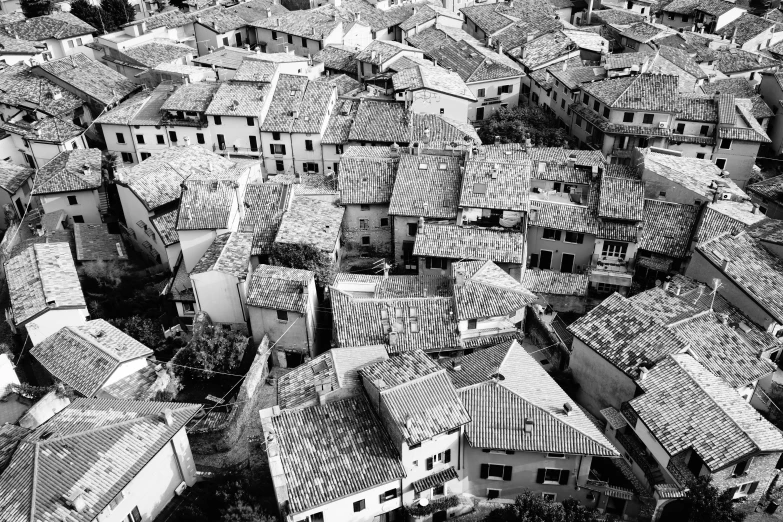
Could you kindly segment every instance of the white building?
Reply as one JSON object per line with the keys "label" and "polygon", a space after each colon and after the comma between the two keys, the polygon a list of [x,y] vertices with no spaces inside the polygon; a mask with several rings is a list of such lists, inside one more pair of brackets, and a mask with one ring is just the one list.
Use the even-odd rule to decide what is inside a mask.
{"label": "white building", "polygon": [[97,149],[77,149],[63,152],[39,169],[32,193],[33,196],[38,196],[39,202],[45,213],[50,213],[62,210],[66,212],[71,223],[101,223],[103,214],[108,211],[108,201],[102,185],[103,181],[101,168],[102,152]]}
{"label": "white building", "polygon": [[44,48],[43,56],[45,60],[57,59],[77,53],[88,51],[85,46],[93,42],[93,34],[98,30],[68,12],[55,11],[51,14],[27,19],[23,16],[18,20],[12,21],[4,20],[0,30],[0,35],[10,38],[40,43]]}

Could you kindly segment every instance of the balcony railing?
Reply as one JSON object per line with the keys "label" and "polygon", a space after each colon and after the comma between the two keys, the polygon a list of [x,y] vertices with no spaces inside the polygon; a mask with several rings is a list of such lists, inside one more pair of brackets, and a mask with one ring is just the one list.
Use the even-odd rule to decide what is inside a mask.
{"label": "balcony railing", "polygon": [[217,145],[213,145],[213,152],[220,154],[231,154],[247,156],[261,157],[261,152],[260,148],[252,148],[232,146],[226,146],[222,148]]}

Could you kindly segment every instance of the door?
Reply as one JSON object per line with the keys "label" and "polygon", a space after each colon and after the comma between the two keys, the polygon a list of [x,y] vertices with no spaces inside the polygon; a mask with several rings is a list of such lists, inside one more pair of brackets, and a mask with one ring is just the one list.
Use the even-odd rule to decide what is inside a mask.
{"label": "door", "polygon": [[242,37],[240,33],[238,33],[235,35],[236,43],[237,47],[242,47]]}
{"label": "door", "polygon": [[571,254],[567,254],[565,252],[562,256],[560,272],[565,273],[572,273],[573,269],[575,255]]}
{"label": "door", "polygon": [[225,150],[225,140],[224,135],[220,134],[217,134],[218,145],[218,149],[221,150]]}
{"label": "door", "polygon": [[539,264],[539,268],[544,269],[551,269],[552,255],[552,251],[545,250],[541,250],[540,253]]}

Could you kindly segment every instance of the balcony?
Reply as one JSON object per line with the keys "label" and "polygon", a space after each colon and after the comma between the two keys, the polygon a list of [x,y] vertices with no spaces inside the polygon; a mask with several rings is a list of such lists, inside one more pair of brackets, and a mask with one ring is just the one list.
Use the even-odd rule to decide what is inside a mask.
{"label": "balcony", "polygon": [[616,441],[622,446],[621,449],[625,452],[624,456],[634,470],[639,469],[643,475],[643,478],[649,488],[653,488],[657,484],[665,483],[666,481],[658,463],[652,456],[647,454],[644,445],[630,428],[625,428],[625,431],[617,431],[615,435]]}
{"label": "balcony", "polygon": [[548,202],[567,205],[586,206],[587,200],[587,195],[580,192],[572,194],[563,193],[551,191],[546,192],[541,189],[541,192],[536,192],[536,189],[531,189],[530,194],[530,200]]}
{"label": "balcony", "polygon": [[229,155],[231,154],[241,156],[261,157],[261,152],[260,148],[251,148],[232,146],[224,146],[220,148],[216,145],[213,144],[213,152],[223,155]]}
{"label": "balcony", "polygon": [[591,256],[591,266],[589,272],[589,280],[593,283],[600,283],[625,287],[630,287],[632,284],[633,273],[634,273],[632,262],[623,257],[619,257],[598,255]]}

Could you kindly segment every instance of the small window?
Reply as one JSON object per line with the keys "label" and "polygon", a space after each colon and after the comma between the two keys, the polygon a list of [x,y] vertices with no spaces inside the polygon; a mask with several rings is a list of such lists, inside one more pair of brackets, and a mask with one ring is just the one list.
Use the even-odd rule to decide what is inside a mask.
{"label": "small window", "polygon": [[644,114],[643,119],[643,124],[652,124],[654,119],[654,114]]}
{"label": "small window", "polygon": [[141,161],[143,161],[151,156],[151,153],[145,152],[141,152],[140,155]]}
{"label": "small window", "polygon": [[254,126],[255,122],[255,118],[253,117],[246,117],[246,121],[248,126]]}
{"label": "small window", "polygon": [[278,40],[278,34],[277,32],[273,30],[271,34],[272,41],[273,40]]}
{"label": "small window", "polygon": [[195,312],[195,308],[193,303],[189,302],[182,302],[182,306],[184,314],[194,314]]}
{"label": "small window", "polygon": [[577,115],[575,119],[575,124],[577,127],[581,127],[582,125],[582,120],[581,116]]}
{"label": "small window", "polygon": [[477,328],[477,319],[469,319],[468,322],[468,326],[467,326],[469,330],[473,330]]}
{"label": "small window", "polygon": [[131,513],[128,514],[127,519],[128,522],[141,522],[142,518],[139,510],[138,507],[134,507],[131,512]]}
{"label": "small window", "polygon": [[407,227],[408,236],[416,236],[417,232],[418,225],[415,223],[409,223],[408,222]]}
{"label": "small window", "polygon": [[732,476],[741,476],[746,474],[750,466],[752,459],[748,459],[740,462],[735,465],[732,472]]}
{"label": "small window", "polygon": [[140,134],[136,136],[137,138],[137,143],[141,144],[145,144],[144,136]]}
{"label": "small window", "polygon": [[131,153],[123,152],[121,154],[123,162],[126,163],[133,163],[133,158]]}
{"label": "small window", "polygon": [[72,218],[74,223],[83,223],[85,222],[83,216],[79,215],[73,215]]}
{"label": "small window", "polygon": [[339,144],[335,145],[336,154],[340,155],[343,154],[344,151],[343,146],[342,144]]}
{"label": "small window", "polygon": [[732,144],[732,139],[724,138],[721,141],[720,145],[720,149],[730,149]]}
{"label": "small window", "polygon": [[369,228],[369,219],[360,219],[359,222],[359,229],[362,230],[368,230]]}
{"label": "small window", "polygon": [[700,135],[703,136],[707,136],[709,132],[710,127],[707,125],[702,125],[700,131]]}
{"label": "small window", "polygon": [[287,41],[289,44],[293,44],[293,35],[289,34],[287,36]]}
{"label": "small window", "polygon": [[705,159],[706,156],[705,153],[697,153],[696,157],[698,158],[696,159]]}
{"label": "small window", "polygon": [[586,106],[589,102],[589,95],[585,93],[583,95],[583,102]]}
{"label": "small window", "polygon": [[308,151],[313,151],[313,141],[311,140],[305,140],[305,149]]}
{"label": "small window", "polygon": [[287,322],[288,320],[288,311],[284,310],[277,310],[277,317],[278,321]]}
{"label": "small window", "polygon": [[584,233],[568,232],[568,230],[565,234],[565,243],[584,244]]}
{"label": "small window", "polygon": [[487,491],[487,498],[488,500],[495,499],[500,497],[501,491],[500,489],[496,489],[488,488]]}
{"label": "small window", "polygon": [[544,468],[544,475],[543,484],[559,484],[563,483],[563,479],[567,481],[568,477],[568,470],[564,470],[556,468]]}
{"label": "small window", "polygon": [[69,205],[76,205],[78,204],[77,197],[75,196],[69,196],[67,197]]}
{"label": "small window", "polygon": [[125,142],[124,134],[122,133],[116,133],[117,142],[121,144],[124,144]]}
{"label": "small window", "polygon": [[385,492],[381,495],[382,502],[384,502],[392,499],[397,498],[397,491],[396,489],[392,489]]}
{"label": "small window", "polygon": [[720,169],[724,169],[725,168],[726,162],[727,160],[723,158],[716,159],[716,163],[715,161],[716,166]]}
{"label": "small window", "polygon": [[204,134],[202,133],[197,133],[196,135],[198,144],[204,144],[205,142]]}
{"label": "small window", "polygon": [[226,47],[230,46],[228,37],[224,37],[222,40],[224,46]]}
{"label": "small window", "polygon": [[369,211],[370,209],[370,205],[368,204],[364,204],[360,205],[360,210],[363,211]]}
{"label": "small window", "polygon": [[285,145],[281,144],[270,144],[270,152],[274,155],[284,155],[286,154],[286,150]]}
{"label": "small window", "polygon": [[77,38],[76,41],[77,46],[81,46],[83,43],[83,42],[82,38]]}
{"label": "small window", "polygon": [[171,142],[176,142],[178,141],[176,132],[174,131],[169,131],[169,138]]}
{"label": "small window", "polygon": [[380,221],[380,226],[383,227],[388,227],[389,225],[389,219],[387,218],[381,218]]}
{"label": "small window", "polygon": [[301,43],[302,47],[307,47],[307,39],[303,38],[301,38]]}
{"label": "small window", "polygon": [[441,496],[445,494],[445,487],[444,483],[439,485],[435,486],[432,491],[433,492],[433,496]]}
{"label": "small window", "polygon": [[279,140],[281,139],[280,132],[272,132],[272,139],[275,140]]}
{"label": "small window", "polygon": [[165,144],[165,139],[163,135],[156,135],[156,140],[158,144]]}
{"label": "small window", "polygon": [[542,238],[548,240],[559,241],[561,236],[561,231],[556,229],[545,228],[543,232]]}
{"label": "small window", "polygon": [[215,115],[217,116],[213,116],[215,125],[222,125],[222,118],[223,117]]}
{"label": "small window", "polygon": [[557,497],[557,493],[551,493],[543,492],[542,495],[543,499],[548,502],[556,502]]}
{"label": "small window", "polygon": [[509,94],[513,92],[513,85],[509,84],[509,85],[498,86],[498,94]]}
{"label": "small window", "polygon": [[547,453],[547,458],[565,459],[566,457],[567,456],[563,453],[553,453],[549,452],[551,453]]}
{"label": "small window", "polygon": [[477,90],[477,97],[482,98],[486,96],[486,92],[485,88],[481,88]]}
{"label": "small window", "polygon": [[634,120],[634,113],[632,112],[625,112],[623,116],[623,122],[628,123],[632,123]]}
{"label": "small window", "polygon": [[69,40],[68,43],[68,47],[70,48],[74,48],[75,46],[75,42],[73,40]]}
{"label": "small window", "polygon": [[558,98],[557,92],[553,92],[552,95],[552,100],[556,102]]}
{"label": "small window", "polygon": [[365,501],[366,500],[362,499],[353,503],[353,511],[356,512],[360,512],[364,510],[365,508]]}
{"label": "small window", "polygon": [[313,173],[318,173],[319,171],[319,167],[318,163],[312,162],[307,162],[303,163],[303,170],[304,172]]}

